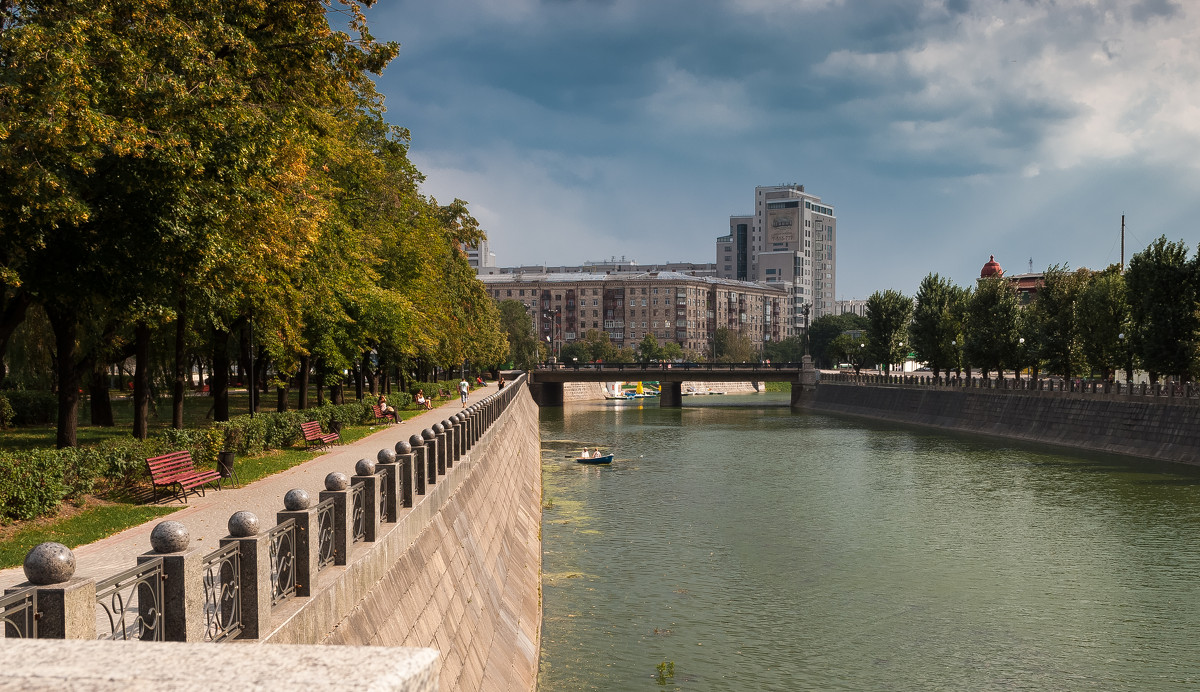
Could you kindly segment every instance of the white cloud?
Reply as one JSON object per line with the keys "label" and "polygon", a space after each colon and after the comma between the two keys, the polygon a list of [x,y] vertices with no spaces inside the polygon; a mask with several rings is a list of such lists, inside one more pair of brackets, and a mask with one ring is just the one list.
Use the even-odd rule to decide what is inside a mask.
{"label": "white cloud", "polygon": [[661,126],[690,133],[717,130],[743,131],[752,125],[754,101],[748,96],[743,85],[736,81],[700,77],[680,68],[670,61],[662,61],[655,68],[658,82],[654,92],[642,100],[643,109],[650,118]]}
{"label": "white cloud", "polygon": [[[974,3],[970,12],[919,44],[888,52],[834,51],[813,69],[816,75],[831,80],[848,80],[877,87],[854,107],[894,121],[892,127],[930,135],[901,139],[896,144],[912,154],[975,152],[982,159],[1005,159],[998,148],[1020,151],[1014,170],[1021,170],[1033,162],[1064,169],[1124,157],[1193,165],[1200,163],[1200,91],[1194,88],[1200,73],[1200,24],[1185,16],[1137,21],[1118,3],[1081,0],[1043,5],[995,1]],[[1025,138],[1007,142],[1005,134],[1024,134]]]}

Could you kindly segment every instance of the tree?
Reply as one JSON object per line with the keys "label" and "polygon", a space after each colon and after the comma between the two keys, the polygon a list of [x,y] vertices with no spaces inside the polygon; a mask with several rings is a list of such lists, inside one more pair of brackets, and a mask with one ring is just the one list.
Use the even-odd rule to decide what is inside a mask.
{"label": "tree", "polygon": [[1197,315],[1197,277],[1200,255],[1189,261],[1187,248],[1182,241],[1170,242],[1161,236],[1143,251],[1134,255],[1129,264],[1125,277],[1130,314],[1133,349],[1143,367],[1149,371],[1153,380],[1162,372],[1188,379],[1195,371],[1197,347],[1200,342],[1200,322]]}
{"label": "tree", "polygon": [[1042,286],[1039,290],[1036,303],[1032,306],[1033,312],[1032,324],[1036,325],[1036,333],[1030,335],[1039,345],[1039,352],[1049,371],[1068,379],[1083,368],[1084,360],[1078,325],[1078,302],[1081,294],[1090,280],[1090,272],[1084,268],[1071,273],[1066,266],[1054,265],[1045,272]]}
{"label": "tree", "polygon": [[849,333],[842,333],[833,339],[827,348],[827,352],[832,360],[837,363],[847,362],[853,366],[856,374],[859,374],[865,353],[863,342],[854,338]]}
{"label": "tree", "polygon": [[661,359],[661,349],[653,333],[647,332],[636,348],[636,352],[637,360],[641,362],[657,361]]}
{"label": "tree", "polygon": [[767,342],[763,344],[763,358],[778,363],[800,362],[804,354],[804,338],[800,336],[792,336],[779,341]]}
{"label": "tree", "polygon": [[845,313],[840,315],[824,315],[811,322],[809,326],[809,352],[816,362],[817,367],[831,367],[836,364],[836,360],[829,357],[828,348],[833,339],[844,332],[851,331],[867,331],[867,319],[863,316],[851,313]]}
{"label": "tree", "polygon": [[1099,371],[1104,379],[1111,379],[1117,369],[1125,366],[1128,360],[1129,315],[1124,277],[1120,272],[1120,267],[1113,265],[1104,271],[1094,275],[1080,295],[1078,323],[1081,336],[1083,354],[1092,370]]}
{"label": "tree", "polygon": [[1015,364],[1019,337],[1018,326],[1020,306],[1015,287],[1006,279],[996,276],[981,279],[968,304],[964,352],[968,360],[982,369],[986,378],[989,371],[1001,372],[1006,365]]}
{"label": "tree", "polygon": [[538,343],[533,333],[533,323],[532,319],[525,309],[523,304],[515,300],[504,300],[499,305],[501,329],[507,337],[508,345],[508,359],[518,368],[525,370],[531,369],[536,365],[538,354]]}
{"label": "tree", "polygon": [[867,342],[870,356],[885,367],[885,372],[890,372],[891,365],[902,361],[907,356],[907,349],[902,346],[903,340],[907,335],[912,316],[913,305],[911,300],[899,292],[890,289],[882,292],[877,291],[868,298],[866,306],[867,332]]}
{"label": "tree", "polygon": [[909,339],[916,357],[928,363],[937,378],[943,369],[951,368],[957,361],[957,349],[954,342],[959,338],[958,323],[954,316],[955,287],[937,274],[930,273],[923,279],[916,294],[912,323],[909,330]]}
{"label": "tree", "polygon": [[741,332],[725,327],[719,327],[714,331],[713,344],[714,362],[733,363],[743,363],[755,360],[755,350],[749,337]]}

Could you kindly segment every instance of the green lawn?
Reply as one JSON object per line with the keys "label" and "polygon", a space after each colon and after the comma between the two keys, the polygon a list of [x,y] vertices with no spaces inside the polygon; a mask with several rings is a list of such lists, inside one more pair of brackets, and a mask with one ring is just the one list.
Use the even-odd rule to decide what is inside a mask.
{"label": "green lawn", "polygon": [[134,505],[121,503],[88,507],[78,514],[65,519],[32,525],[19,529],[6,539],[0,542],[0,569],[21,565],[28,551],[39,543],[50,541],[61,543],[71,548],[93,542],[155,518],[167,515],[178,510],[182,506]]}

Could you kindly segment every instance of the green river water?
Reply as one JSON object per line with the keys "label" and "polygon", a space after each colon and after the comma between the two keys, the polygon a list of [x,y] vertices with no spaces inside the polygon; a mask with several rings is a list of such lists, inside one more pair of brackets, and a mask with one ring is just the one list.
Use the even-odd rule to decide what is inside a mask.
{"label": "green river water", "polygon": [[[1199,689],[1200,680],[1200,470],[1099,455],[789,411],[785,394],[693,398],[677,410],[628,402],[594,402],[542,410],[544,619],[539,690],[1144,690]],[[572,460],[580,449],[598,444],[617,455],[612,467],[587,467]]]}

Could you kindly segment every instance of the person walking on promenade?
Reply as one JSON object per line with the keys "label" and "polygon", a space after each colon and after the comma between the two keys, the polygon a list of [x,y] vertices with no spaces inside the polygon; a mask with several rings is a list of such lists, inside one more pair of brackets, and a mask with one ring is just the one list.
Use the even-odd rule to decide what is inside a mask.
{"label": "person walking on promenade", "polygon": [[468,382],[464,377],[459,384],[459,390],[461,398],[462,408],[465,408],[468,396],[470,386]]}

